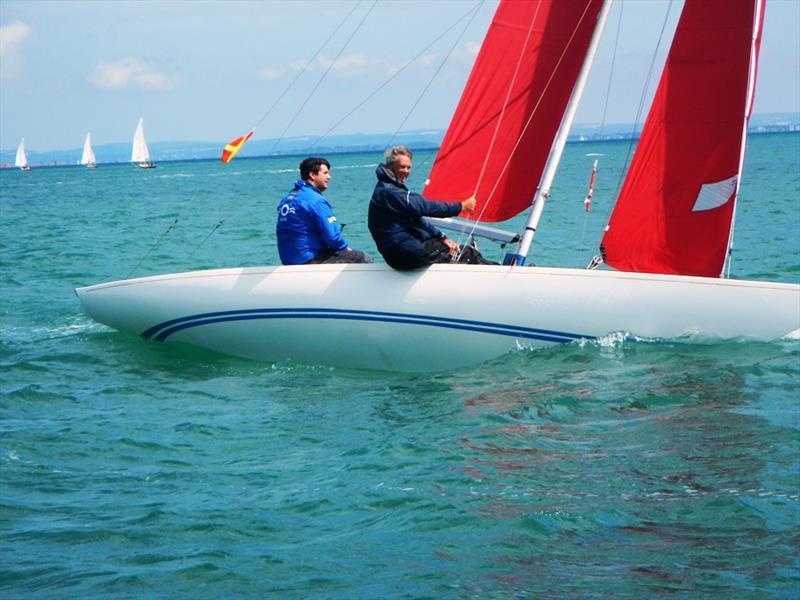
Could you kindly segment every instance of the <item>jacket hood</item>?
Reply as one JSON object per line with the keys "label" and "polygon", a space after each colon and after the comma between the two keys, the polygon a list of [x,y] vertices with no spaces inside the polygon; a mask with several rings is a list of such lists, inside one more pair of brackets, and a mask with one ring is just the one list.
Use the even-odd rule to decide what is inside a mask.
{"label": "jacket hood", "polygon": [[376,170],[376,176],[379,181],[392,184],[402,188],[403,189],[408,189],[404,184],[399,182],[391,171],[383,164],[379,164]]}

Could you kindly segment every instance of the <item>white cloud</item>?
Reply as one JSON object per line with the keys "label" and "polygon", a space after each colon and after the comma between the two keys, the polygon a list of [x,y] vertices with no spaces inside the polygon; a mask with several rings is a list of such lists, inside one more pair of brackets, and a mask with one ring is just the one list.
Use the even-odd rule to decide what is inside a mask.
{"label": "white cloud", "polygon": [[178,84],[179,80],[137,59],[131,58],[125,58],[112,63],[101,63],[96,67],[95,72],[91,75],[90,80],[95,86],[105,89],[122,89],[128,87],[133,87],[145,90],[166,90],[175,88]]}
{"label": "white cloud", "polygon": [[[308,68],[309,71],[324,71],[330,68],[331,73],[343,77],[355,77],[374,72],[388,74],[396,70],[394,65],[388,61],[380,59],[371,59],[361,52],[339,56],[334,65],[333,58],[320,54]],[[306,65],[309,59],[303,59],[291,63],[290,68],[296,71],[302,70]]]}
{"label": "white cloud", "polygon": [[258,75],[263,79],[269,81],[275,80],[280,78],[283,74],[282,70],[266,67],[259,71]]}
{"label": "white cloud", "polygon": [[16,21],[5,25],[0,26],[0,79],[11,79],[20,71],[22,59],[20,52],[20,47],[23,41],[31,35],[32,31],[28,25],[22,22]]}
{"label": "white cloud", "polygon": [[[330,75],[342,78],[353,78],[371,74],[388,77],[394,75],[403,67],[409,72],[420,71],[427,72],[438,66],[443,57],[440,53],[431,52],[416,58],[411,65],[407,65],[408,58],[395,60],[379,58],[371,58],[363,53],[353,53],[340,56],[335,63],[333,58],[323,54],[317,56],[307,70],[320,73],[330,69]],[[471,66],[480,47],[480,44],[468,43],[453,53],[449,58],[448,63],[452,65],[463,66]],[[297,72],[306,68],[309,59],[305,58],[291,62],[284,70],[273,68],[264,68],[259,71],[259,76],[264,79],[272,80],[277,79],[285,75],[287,70]]]}

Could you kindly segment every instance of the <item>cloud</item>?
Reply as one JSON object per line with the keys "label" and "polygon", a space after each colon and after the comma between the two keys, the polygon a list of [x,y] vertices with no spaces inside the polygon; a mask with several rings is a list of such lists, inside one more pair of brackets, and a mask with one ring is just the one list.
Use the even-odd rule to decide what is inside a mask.
{"label": "cloud", "polygon": [[270,81],[278,79],[283,75],[283,71],[281,70],[267,67],[262,69],[258,73],[259,77],[265,80]]}
{"label": "cloud", "polygon": [[179,80],[137,59],[131,58],[125,58],[112,63],[102,63],[98,65],[89,80],[96,86],[103,89],[122,89],[128,87],[132,87],[144,90],[168,90],[177,87]]}
{"label": "cloud", "polygon": [[[367,75],[384,76],[388,77],[394,75],[403,67],[411,72],[417,71],[426,72],[437,67],[443,58],[442,54],[430,52],[415,59],[411,65],[407,65],[408,58],[393,60],[381,58],[371,58],[363,53],[353,53],[339,56],[335,63],[333,58],[323,54],[318,55],[306,70],[320,73],[329,69],[332,76],[343,78],[355,78]],[[452,53],[448,60],[448,64],[460,67],[472,65],[481,45],[474,43],[467,43]],[[306,68],[309,59],[306,58],[294,61],[283,69],[264,67],[259,72],[259,76],[264,79],[274,80],[284,76],[289,71],[297,72]]]}
{"label": "cloud", "polygon": [[[362,53],[351,53],[353,54],[339,56],[334,64],[333,59],[321,53],[308,68],[309,71],[321,72],[330,68],[331,73],[341,77],[355,77],[371,73],[381,73],[388,74],[396,70],[395,65],[389,61],[380,59],[371,59]],[[294,62],[290,65],[291,69],[297,71],[302,70],[306,65],[309,59],[303,59]]]}
{"label": "cloud", "polygon": [[17,21],[4,25],[0,26],[0,79],[10,79],[16,76],[21,69],[22,59],[20,52],[20,47],[23,41],[31,35],[32,31],[28,25],[22,22]]}

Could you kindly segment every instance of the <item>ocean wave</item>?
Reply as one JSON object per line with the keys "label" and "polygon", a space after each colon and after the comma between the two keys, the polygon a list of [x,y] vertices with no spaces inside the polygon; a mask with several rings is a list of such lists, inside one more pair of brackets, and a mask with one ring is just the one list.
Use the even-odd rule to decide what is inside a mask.
{"label": "ocean wave", "polygon": [[27,343],[69,337],[83,334],[89,332],[104,332],[110,330],[107,326],[97,323],[85,315],[71,317],[65,322],[47,326],[21,327],[14,326],[3,328],[2,332],[4,340],[14,343]]}

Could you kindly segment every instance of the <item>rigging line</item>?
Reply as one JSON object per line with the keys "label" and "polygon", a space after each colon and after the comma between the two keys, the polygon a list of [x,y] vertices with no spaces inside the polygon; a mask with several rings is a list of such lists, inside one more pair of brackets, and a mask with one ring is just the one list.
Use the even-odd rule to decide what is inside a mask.
{"label": "rigging line", "polygon": [[[467,26],[471,23],[477,12],[477,6],[466,12],[455,22],[406,63],[385,81],[369,94],[364,99],[319,137],[315,140],[311,146],[313,148],[339,126],[343,122],[366,103],[387,85],[424,54],[428,50],[454,28],[472,12],[474,13]],[[459,36],[459,41],[464,33]]]}
{"label": "rigging line", "polygon": [[169,234],[178,222],[178,218],[175,218],[172,222],[168,227],[151,247],[139,261],[131,270],[124,279],[129,279],[133,272],[137,270],[142,263],[160,243],[164,238],[165,236]]}
{"label": "rigging line", "polygon": [[[618,180],[612,198],[619,199],[619,195],[627,172],[635,143],[636,131],[639,125],[644,109],[647,93],[653,77],[656,59],[663,40],[665,30],[674,2],[670,0],[662,24],[660,33],[654,50],[652,54],[647,76],[643,88],[633,125],[633,129],[630,134],[628,144],[626,156],[622,168],[619,173]],[[601,246],[603,236],[610,220],[610,216],[611,203],[609,203],[604,213],[606,225],[601,232],[596,244],[597,249]]]}
{"label": "rigging line", "polygon": [[480,222],[485,211],[494,195],[501,179],[508,167],[528,128],[551,84],[562,61],[585,17],[592,0],[588,0],[585,9],[564,48],[543,89],[529,117],[517,138],[516,142],[501,170],[498,175],[493,187],[480,213],[474,223],[470,235],[472,235]]}
{"label": "rigging line", "polygon": [[187,257],[187,260],[192,258],[195,254],[205,243],[224,223],[226,219],[222,218],[215,226],[207,235],[192,251]]}
{"label": "rigging line", "polygon": [[[411,107],[393,134],[386,147],[391,147],[392,143],[425,95],[427,91],[437,77],[444,66],[447,63],[466,32],[476,17],[485,0],[480,0],[480,4],[477,4],[471,17],[447,54]],[[424,168],[428,166],[433,158],[435,160],[436,153],[417,166]],[[467,17],[468,11],[462,18]],[[456,22],[453,27],[458,23]]]}
{"label": "rigging line", "polygon": [[314,55],[308,60],[303,68],[302,68],[260,119],[253,128],[254,129],[263,123],[263,122],[275,107],[313,63],[322,51],[351,15],[362,2],[359,0],[332,31],[328,37],[318,49]]}
{"label": "rigging line", "polygon": [[[354,35],[359,29],[378,1],[374,0],[372,5],[359,23],[337,55],[311,92],[308,95],[280,136],[274,143],[269,153],[271,153],[282,139],[286,132],[308,102],[349,43]],[[359,0],[350,11],[339,23],[332,33],[318,49],[316,52],[294,79],[258,122],[256,126],[260,125],[270,113],[275,106],[320,54],[324,48],[345,22],[361,3]],[[192,251],[189,256],[190,259],[205,243],[224,223],[226,219],[222,218],[211,231]],[[240,210],[232,216],[234,216],[243,210],[240,206]]]}
{"label": "rigging line", "polygon": [[[340,21],[327,38],[319,47],[311,58],[305,64],[302,69],[298,72],[294,78],[284,89],[278,97],[267,110],[252,129],[254,131],[269,115],[281,100],[296,83],[303,74],[307,71],[331,40],[360,5],[362,0],[355,3],[351,9]],[[224,217],[214,226],[210,232],[192,251],[187,258],[191,258],[220,227],[224,224],[226,219]]]}
{"label": "rigging line", "polygon": [[602,116],[600,134],[602,136],[604,132],[606,121],[611,89],[615,68],[616,59],[618,51],[618,45],[620,37],[622,19],[625,3],[623,2],[619,2],[620,7],[617,30],[615,40],[612,57],[611,67],[610,71],[605,101]]}
{"label": "rigging line", "polygon": [[[620,7],[616,34],[613,48],[611,65],[601,121],[599,135],[601,143],[607,120],[607,114],[615,69],[616,59],[618,52],[618,48],[621,31],[621,26],[625,3],[619,2]],[[581,264],[580,256],[584,255],[588,249],[585,243],[586,231],[589,218],[589,214],[586,210],[584,215],[581,238],[576,264]]]}
{"label": "rigging line", "polygon": [[[475,7],[471,9],[472,15],[444,58],[440,63],[436,70],[423,89],[393,134],[389,141],[388,146],[392,143],[420,102],[434,81],[438,76],[444,66],[448,61],[463,37],[467,30],[474,20],[483,4],[485,0],[481,0]],[[435,41],[437,41],[453,28],[471,12],[468,11]]]}
{"label": "rigging line", "polygon": [[564,46],[561,54],[531,113],[529,117],[517,138],[514,146],[511,151],[498,176],[481,213],[479,219],[485,210],[497,189],[501,178],[507,169],[513,156],[520,144],[538,109],[547,93],[549,87],[555,78],[555,75],[558,70],[580,27],[588,11],[592,0],[587,0],[584,12],[576,25],[567,42]]}
{"label": "rigging line", "polygon": [[501,113],[498,119],[479,174],[473,194],[475,196],[482,181],[495,142],[508,105],[509,100],[521,66],[522,62],[534,25],[536,18],[541,7],[542,1],[537,3],[536,9],[531,19],[525,41],[519,54],[513,75],[508,87],[505,99],[502,108]]}
{"label": "rigging line", "polygon": [[363,17],[330,64],[294,115],[279,137],[272,146],[270,153],[272,152],[284,137],[286,133],[292,125],[316,91],[325,79],[342,54],[374,8],[378,0],[373,0],[371,5]]}

